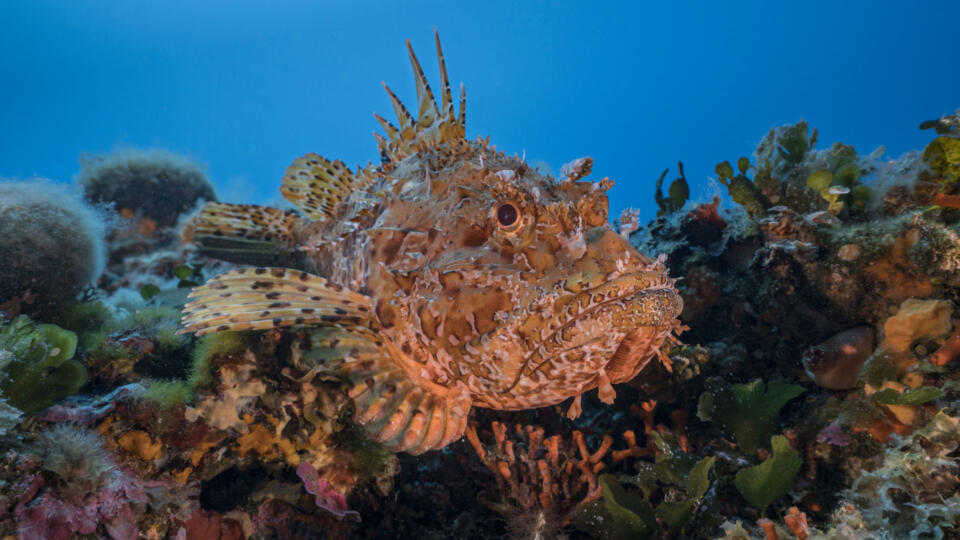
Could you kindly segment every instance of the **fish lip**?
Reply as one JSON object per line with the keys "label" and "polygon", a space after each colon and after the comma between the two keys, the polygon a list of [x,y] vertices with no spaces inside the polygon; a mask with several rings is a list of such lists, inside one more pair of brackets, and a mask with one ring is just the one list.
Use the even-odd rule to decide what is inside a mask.
{"label": "fish lip", "polygon": [[[565,299],[569,298],[567,305],[579,305],[579,300],[600,293],[604,293],[604,299],[580,309],[577,313],[561,318],[549,334],[536,342],[511,383],[507,388],[498,392],[502,394],[511,392],[519,382],[536,354],[560,331],[579,320],[589,319],[606,306],[652,292],[670,292],[679,299],[679,295],[674,286],[674,282],[666,273],[646,270],[621,275],[606,281],[595,287],[569,295]],[[622,344],[623,340],[638,328],[647,325],[639,323],[626,331],[625,335],[610,352],[611,358]],[[554,353],[543,357],[530,371],[534,372],[559,353]],[[682,299],[675,309],[675,313],[666,313],[662,318],[668,320],[676,318],[682,308]],[[591,340],[565,349],[564,351],[573,350],[587,345]],[[657,324],[664,324],[664,320]]]}
{"label": "fish lip", "polygon": [[654,291],[670,291],[676,293],[674,282],[666,273],[644,270],[621,275],[615,278],[610,279],[590,289],[574,293],[567,297],[572,302],[577,302],[581,299],[599,294],[604,296],[604,299],[584,307],[577,313],[565,318],[553,332],[546,338],[541,340],[541,344],[565,326],[581,319],[588,318],[599,309],[606,305],[631,298],[639,294]]}

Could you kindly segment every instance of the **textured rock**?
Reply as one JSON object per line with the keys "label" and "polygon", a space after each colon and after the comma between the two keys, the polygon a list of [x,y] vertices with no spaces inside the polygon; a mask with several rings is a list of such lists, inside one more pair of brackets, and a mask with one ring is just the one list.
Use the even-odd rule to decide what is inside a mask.
{"label": "textured rock", "polygon": [[860,326],[843,331],[808,349],[803,356],[803,363],[806,373],[821,387],[836,390],[850,389],[855,387],[861,369],[865,361],[874,350],[875,333],[872,327]]}
{"label": "textured rock", "polygon": [[935,339],[943,337],[950,333],[952,326],[951,318],[953,307],[951,301],[934,299],[922,300],[913,298],[903,301],[897,314],[887,319],[884,328],[885,338],[883,342],[883,347],[900,352],[907,352],[914,341],[922,337],[927,337]]}

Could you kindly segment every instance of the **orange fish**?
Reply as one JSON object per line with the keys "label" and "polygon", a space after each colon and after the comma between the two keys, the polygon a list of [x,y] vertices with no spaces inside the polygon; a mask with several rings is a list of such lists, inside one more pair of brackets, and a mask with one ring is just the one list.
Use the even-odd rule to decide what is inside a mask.
{"label": "orange fish", "polygon": [[287,212],[267,207],[210,203],[192,221],[184,234],[206,253],[236,260],[283,260],[286,267],[243,268],[216,277],[192,291],[180,332],[206,333],[310,325],[313,347],[324,349],[328,363],[354,382],[350,395],[356,407],[355,418],[372,438],[395,450],[416,454],[443,447],[463,435],[471,407],[516,410],[549,406],[574,397],[568,416],[579,415],[580,395],[595,387],[606,404],[615,399],[612,384],[632,379],[659,352],[662,344],[678,327],[682,301],[663,265],[638,252],[608,224],[608,178],[595,182],[580,181],[589,173],[593,160],[582,158],[565,167],[557,180],[528,166],[522,159],[497,152],[486,140],[465,138],[465,92],[461,84],[457,114],[437,36],[440,77],[439,107],[408,41],[419,101],[412,115],[387,87],[399,125],[376,116],[387,136],[376,134],[382,163],[355,170],[312,153],[295,160],[282,179],[281,192],[300,212]]}

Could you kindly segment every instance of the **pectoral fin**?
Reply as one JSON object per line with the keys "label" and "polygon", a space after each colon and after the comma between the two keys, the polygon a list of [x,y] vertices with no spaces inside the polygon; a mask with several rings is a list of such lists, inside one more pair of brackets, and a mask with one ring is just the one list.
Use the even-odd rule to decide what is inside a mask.
{"label": "pectoral fin", "polygon": [[191,292],[190,297],[195,299],[184,306],[183,328],[177,333],[194,332],[198,335],[222,331],[257,330],[298,325],[325,324],[339,323],[357,325],[369,325],[371,312],[369,297],[344,288],[321,277],[301,271],[281,268],[248,268],[229,272],[216,277]]}
{"label": "pectoral fin", "polygon": [[331,327],[314,331],[312,343],[314,349],[327,351],[329,366],[336,369],[354,384],[349,393],[356,407],[355,421],[363,426],[371,439],[380,442],[393,451],[403,451],[416,455],[434,449],[439,449],[460,438],[464,432],[470,407],[469,399],[457,391],[430,384],[417,384],[400,368],[383,342],[371,330]]}

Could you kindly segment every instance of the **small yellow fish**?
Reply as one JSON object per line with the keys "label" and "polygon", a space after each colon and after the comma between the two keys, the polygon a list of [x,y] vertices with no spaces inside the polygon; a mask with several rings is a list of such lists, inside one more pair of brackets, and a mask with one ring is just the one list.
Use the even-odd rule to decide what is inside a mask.
{"label": "small yellow fish", "polygon": [[234,259],[281,258],[298,270],[278,267],[247,268],[220,275],[192,292],[193,301],[186,305],[182,332],[209,333],[315,324],[313,347],[327,347],[332,363],[354,383],[351,393],[358,421],[372,438],[395,450],[417,454],[442,447],[462,437],[471,406],[513,410],[550,406],[574,396],[569,416],[579,415],[580,394],[597,387],[602,401],[611,403],[615,395],[612,384],[632,379],[659,351],[661,345],[678,327],[682,301],[662,264],[641,254],[609,226],[607,191],[613,181],[584,182],[593,162],[585,157],[564,168],[559,180],[537,172],[520,159],[499,153],[484,140],[465,139],[465,93],[462,85],[456,115],[439,39],[435,36],[441,76],[439,107],[408,41],[419,101],[415,116],[387,89],[399,121],[397,126],[376,115],[387,136],[376,135],[382,163],[353,171],[343,164],[311,153],[294,161],[284,175],[280,192],[300,209],[299,214],[266,207],[210,203],[193,220],[184,234],[208,253]]}

